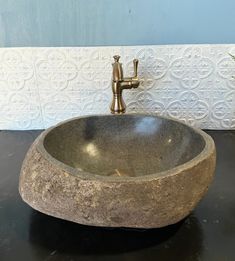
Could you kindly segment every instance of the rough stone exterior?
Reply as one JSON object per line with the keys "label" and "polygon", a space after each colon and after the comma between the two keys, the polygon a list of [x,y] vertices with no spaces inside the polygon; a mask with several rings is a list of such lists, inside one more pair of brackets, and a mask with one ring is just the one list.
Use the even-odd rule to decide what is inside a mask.
{"label": "rough stone exterior", "polygon": [[41,141],[42,135],[38,137],[29,150],[23,164],[20,179],[19,189],[21,196],[25,202],[35,209],[52,216],[83,224],[98,226],[123,227],[150,228],[161,227],[178,222],[188,215],[195,207],[207,191],[208,187],[212,180],[214,173],[216,156],[215,155],[215,147],[211,138],[205,134],[205,140],[209,144],[207,149],[201,157],[199,162],[192,161],[187,167],[177,168],[175,173],[160,177],[149,175],[138,178],[127,178],[126,180],[115,178],[106,179],[97,175],[92,178],[84,178],[84,175],[77,176],[65,171],[52,161],[38,149],[38,145]]}

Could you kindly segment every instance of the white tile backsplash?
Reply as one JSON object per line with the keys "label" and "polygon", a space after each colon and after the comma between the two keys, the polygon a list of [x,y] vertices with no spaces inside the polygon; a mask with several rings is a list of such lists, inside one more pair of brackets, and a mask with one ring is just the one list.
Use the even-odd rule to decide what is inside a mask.
{"label": "white tile backsplash", "polygon": [[124,99],[127,105],[127,112],[140,112],[151,113],[155,112],[161,115],[174,117],[196,127],[211,129],[235,129],[235,81],[232,77],[235,73],[235,63],[227,53],[235,53],[235,45],[166,45],[162,46],[136,46],[114,47],[30,48],[0,48],[0,129],[37,129],[46,128],[62,120],[81,115],[109,113],[109,105],[111,101],[111,83],[113,55],[120,54],[125,76],[131,76],[133,72],[132,59],[139,58],[139,73],[142,83],[138,89],[124,90]]}

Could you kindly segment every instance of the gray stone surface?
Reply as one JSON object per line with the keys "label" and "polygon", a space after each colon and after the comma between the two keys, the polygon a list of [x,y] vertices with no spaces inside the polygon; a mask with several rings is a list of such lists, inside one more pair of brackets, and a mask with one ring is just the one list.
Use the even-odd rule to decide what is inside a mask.
{"label": "gray stone surface", "polygon": [[215,165],[215,147],[212,138],[202,131],[193,129],[177,121],[154,116],[140,115],[135,114],[131,115],[121,115],[93,116],[73,119],[60,124],[43,132],[35,141],[27,154],[22,167],[19,187],[20,193],[24,201],[34,208],[46,214],[83,224],[99,226],[150,228],[164,226],[175,223],[187,216],[195,207],[206,192],[213,177]]}

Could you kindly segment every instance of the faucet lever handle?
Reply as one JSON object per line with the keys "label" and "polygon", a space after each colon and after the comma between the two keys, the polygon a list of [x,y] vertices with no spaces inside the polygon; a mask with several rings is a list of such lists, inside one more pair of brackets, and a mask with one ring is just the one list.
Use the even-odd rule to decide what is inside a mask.
{"label": "faucet lever handle", "polygon": [[138,59],[134,59],[133,61],[134,69],[134,78],[137,78],[138,77],[137,73],[138,75],[138,61],[139,63]]}

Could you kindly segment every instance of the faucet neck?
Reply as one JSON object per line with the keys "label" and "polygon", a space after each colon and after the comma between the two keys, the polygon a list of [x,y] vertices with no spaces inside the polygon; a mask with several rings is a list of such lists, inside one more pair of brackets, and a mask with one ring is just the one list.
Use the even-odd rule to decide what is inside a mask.
{"label": "faucet neck", "polygon": [[119,63],[120,56],[116,55],[114,57],[114,61],[116,61],[112,64],[113,68],[113,81],[117,82],[118,81],[122,81],[123,79],[123,70],[122,65],[123,64]]}

